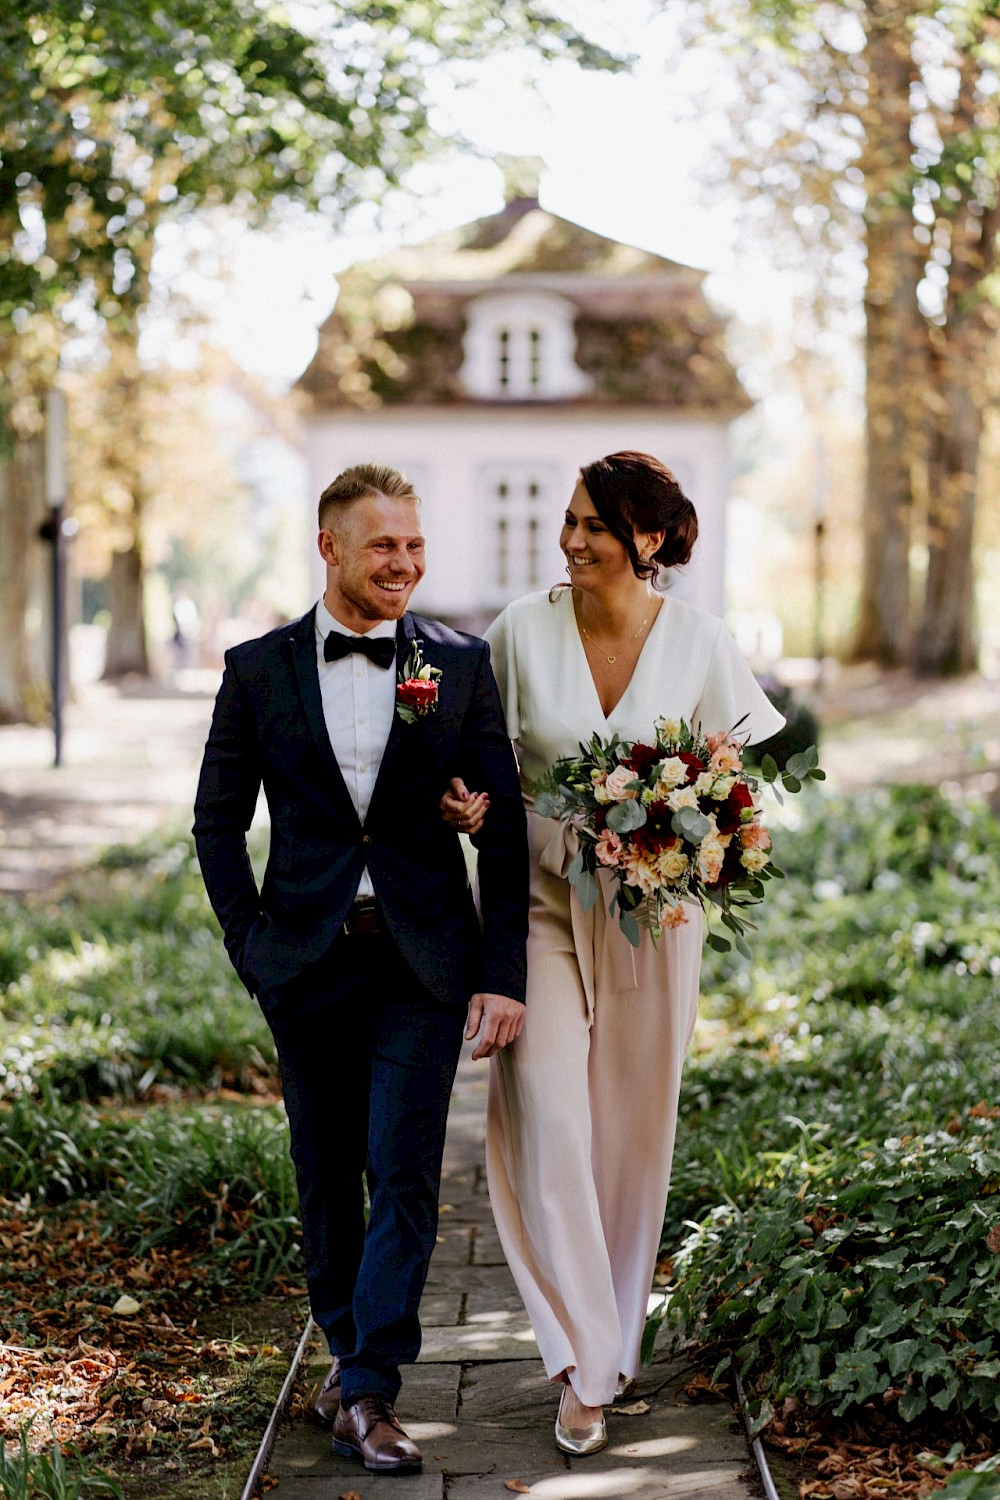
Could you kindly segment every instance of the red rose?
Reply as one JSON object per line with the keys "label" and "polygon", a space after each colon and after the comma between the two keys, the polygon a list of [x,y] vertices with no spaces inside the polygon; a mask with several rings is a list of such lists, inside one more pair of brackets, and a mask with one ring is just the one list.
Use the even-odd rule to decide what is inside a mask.
{"label": "red rose", "polygon": [[663,753],[658,746],[651,746],[637,743],[633,747],[630,755],[623,763],[635,772],[638,777],[645,779],[649,774],[653,766],[663,759]]}
{"label": "red rose", "polygon": [[726,886],[745,877],[747,873],[740,861],[742,850],[738,842],[734,840],[725,850],[722,869],[717,884],[720,888]]}
{"label": "red rose", "polygon": [[703,759],[692,752],[679,752],[676,758],[682,761],[688,768],[687,782],[692,784],[701,773],[707,769],[706,763]]}
{"label": "red rose", "polygon": [[438,695],[438,685],[437,681],[415,678],[410,678],[397,685],[397,702],[412,709],[418,714],[427,712],[436,704]]}
{"label": "red rose", "polygon": [[725,802],[718,807],[716,814],[717,828],[722,835],[733,833],[742,825],[742,811],[753,806],[752,794],[744,782],[735,782]]}

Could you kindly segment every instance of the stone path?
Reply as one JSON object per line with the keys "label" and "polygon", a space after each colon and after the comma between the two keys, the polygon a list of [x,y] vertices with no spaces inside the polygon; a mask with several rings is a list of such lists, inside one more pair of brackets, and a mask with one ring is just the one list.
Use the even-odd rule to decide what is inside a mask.
{"label": "stone path", "polygon": [[[731,1407],[725,1402],[686,1403],[681,1392],[691,1368],[662,1356],[642,1373],[633,1402],[645,1401],[651,1409],[643,1415],[611,1414],[609,1447],[597,1455],[571,1461],[554,1447],[553,1433],[557,1391],[546,1381],[527,1318],[501,1251],[492,1221],[482,1167],[486,1068],[465,1056],[460,1067],[450,1117],[438,1242],[422,1304],[424,1343],[418,1364],[406,1371],[398,1409],[402,1421],[425,1455],[423,1475],[397,1478],[367,1473],[361,1465],[330,1455],[329,1434],[302,1418],[282,1430],[268,1468],[279,1483],[275,1500],[338,1500],[349,1495],[374,1500],[504,1500],[517,1480],[529,1494],[555,1500],[614,1500],[635,1495],[640,1500],[741,1500],[755,1492],[748,1477],[754,1465]],[[329,1359],[318,1339],[309,1361],[309,1382],[326,1375]]]}
{"label": "stone path", "polygon": [[88,685],[68,708],[62,767],[52,768],[53,738],[49,729],[24,725],[0,727],[0,897],[45,891],[66,874],[93,858],[106,845],[142,838],[171,817],[189,828],[197,776],[218,682],[217,674],[206,673],[193,690],[183,692],[149,683]]}

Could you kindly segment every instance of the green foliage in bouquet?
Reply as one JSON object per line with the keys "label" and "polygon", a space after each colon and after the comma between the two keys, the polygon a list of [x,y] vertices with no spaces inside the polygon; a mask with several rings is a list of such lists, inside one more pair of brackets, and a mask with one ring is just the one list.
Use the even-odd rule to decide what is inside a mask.
{"label": "green foliage in bouquet", "polygon": [[786,722],[776,734],[748,748],[743,760],[747,766],[758,766],[765,755],[770,755],[782,770],[791,757],[820,744],[820,723],[811,708],[786,685],[771,675],[761,675],[757,680],[772,704],[784,717]]}
{"label": "green foliage in bouquet", "polygon": [[732,938],[709,931],[708,945],[723,953],[734,945],[743,956],[750,956],[745,934],[753,925],[743,912],[763,900],[766,883],[783,876],[770,857],[771,836],[762,820],[758,794],[762,783],[771,785],[780,803],[779,779],[786,792],[798,792],[807,781],[824,779],[815,746],[790,758],[782,771],[771,757],[765,757],[759,778],[744,772],[737,726],[707,735],[682,721],[659,719],[653,744],[595,736],[580,745],[580,756],[559,759],[534,786],[536,814],[573,824],[580,845],[566,873],[583,911],[589,911],[600,898],[599,870],[608,870],[617,883],[609,907],[629,942],[638,947],[643,929],[656,941],[663,929],[686,923],[685,903],[718,910]]}

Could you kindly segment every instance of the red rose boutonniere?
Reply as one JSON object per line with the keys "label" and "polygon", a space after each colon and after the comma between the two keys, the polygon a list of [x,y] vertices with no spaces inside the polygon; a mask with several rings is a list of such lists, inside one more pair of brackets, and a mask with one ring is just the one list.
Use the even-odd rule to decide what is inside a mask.
{"label": "red rose boutonniere", "polygon": [[435,711],[438,705],[439,683],[442,674],[440,669],[423,662],[420,640],[415,640],[408,656],[397,677],[396,700],[396,711],[403,722],[410,723]]}

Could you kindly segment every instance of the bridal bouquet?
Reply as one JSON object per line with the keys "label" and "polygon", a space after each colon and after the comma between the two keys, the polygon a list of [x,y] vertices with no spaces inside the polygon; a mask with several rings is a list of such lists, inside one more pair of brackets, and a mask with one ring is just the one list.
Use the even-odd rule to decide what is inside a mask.
{"label": "bridal bouquet", "polygon": [[[766,881],[783,875],[770,859],[771,837],[760,813],[760,783],[781,780],[787,791],[798,791],[806,779],[823,779],[815,747],[791,758],[781,773],[772,757],[765,756],[759,777],[744,771],[737,724],[732,730],[706,734],[682,721],[660,719],[655,724],[655,743],[646,744],[596,736],[580,748],[580,757],[559,759],[535,786],[534,810],[538,815],[571,822],[579,837],[579,848],[567,872],[582,908],[588,911],[600,897],[597,870],[609,869],[618,884],[610,907],[631,945],[638,947],[643,928],[656,940],[662,930],[686,923],[685,903],[700,903],[709,918],[714,905],[740,953],[750,956],[744,933],[752,925],[739,911],[764,899]],[[709,945],[723,952],[732,944],[723,934],[709,932]]]}

